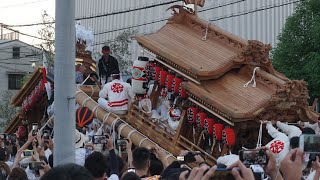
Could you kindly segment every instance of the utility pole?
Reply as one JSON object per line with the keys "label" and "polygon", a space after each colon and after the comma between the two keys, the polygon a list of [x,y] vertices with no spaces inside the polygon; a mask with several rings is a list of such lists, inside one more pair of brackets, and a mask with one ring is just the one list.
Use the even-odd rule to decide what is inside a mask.
{"label": "utility pole", "polygon": [[0,23],[0,36],[1,34],[0,39],[3,39],[3,23]]}
{"label": "utility pole", "polygon": [[75,0],[56,0],[55,21],[55,50],[56,50],[54,66],[54,111],[55,115],[54,130],[54,166],[55,166],[67,163],[75,163],[75,92],[76,88],[75,79]]}

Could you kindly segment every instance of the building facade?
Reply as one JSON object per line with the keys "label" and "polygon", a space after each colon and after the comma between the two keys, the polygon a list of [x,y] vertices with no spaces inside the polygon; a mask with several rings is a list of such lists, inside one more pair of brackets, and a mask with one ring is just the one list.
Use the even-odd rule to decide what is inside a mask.
{"label": "building facade", "polygon": [[[184,1],[164,0],[100,0],[76,0],[76,19],[80,19],[81,24],[86,27],[90,27],[94,31],[95,39],[94,51],[99,52],[106,41],[112,40],[123,31],[127,29],[134,29],[140,34],[147,34],[158,30],[165,24],[167,19],[171,16],[171,11],[165,11],[171,6],[176,4],[181,5]],[[277,42],[277,37],[284,26],[286,18],[293,13],[295,4],[299,1],[293,0],[269,0],[265,1],[257,0],[206,0],[204,7],[198,8],[200,17],[205,20],[229,32],[248,40],[252,39],[259,40],[265,43],[270,44],[274,47]],[[130,51],[133,53],[132,60],[136,59],[141,53],[141,50],[135,41],[130,47]],[[101,16],[96,18],[87,18],[93,16]]]}
{"label": "building facade", "polygon": [[41,50],[33,46],[23,42],[17,39],[12,40],[8,40],[2,39],[0,42],[0,92],[10,91],[14,94],[20,89],[22,85],[22,81],[25,75],[30,73],[34,71],[37,65],[41,64],[42,55]]}

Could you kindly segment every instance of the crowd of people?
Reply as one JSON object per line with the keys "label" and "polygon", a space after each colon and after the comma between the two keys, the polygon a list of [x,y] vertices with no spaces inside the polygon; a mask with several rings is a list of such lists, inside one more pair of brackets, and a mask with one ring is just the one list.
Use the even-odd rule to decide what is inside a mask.
{"label": "crowd of people", "polygon": [[[113,180],[122,179],[127,180],[144,179],[148,180],[165,179],[173,180],[190,179],[247,179],[245,180],[267,178],[277,180],[283,179],[287,180],[304,179],[318,180],[320,176],[320,163],[318,154],[308,154],[303,152],[303,150],[298,148],[297,136],[291,136],[292,132],[296,135],[315,134],[313,129],[306,127],[301,129],[295,126],[285,125],[292,129],[276,130],[278,134],[281,133],[288,137],[288,150],[282,158],[279,154],[274,154],[269,146],[259,148],[265,151],[268,158],[267,163],[261,166],[257,165],[246,166],[235,153],[217,158],[217,165],[210,167],[200,153],[196,153],[187,151],[182,151],[178,157],[187,157],[187,154],[193,153],[194,161],[189,168],[182,159],[169,163],[165,152],[161,147],[154,147],[150,149],[142,147],[135,147],[130,139],[121,139],[128,143],[118,143],[112,135],[111,127],[95,120],[86,130],[80,129],[75,129],[75,164],[69,164],[53,166],[54,140],[51,136],[47,138],[43,136],[43,131],[38,130],[35,134],[31,129],[26,140],[20,139],[16,139],[15,141],[5,134],[0,135],[0,142],[2,147],[0,150],[0,179],[16,180],[39,179],[47,180],[56,179],[66,180],[77,179],[77,180],[88,179],[102,180],[107,179]],[[106,141],[95,143],[92,140],[94,136],[106,136]],[[281,123],[277,122],[278,127],[283,128]],[[267,127],[268,130],[274,131],[274,129]],[[299,129],[301,133],[295,134]],[[261,171],[255,166],[260,166]],[[267,126],[273,126],[269,122]]]}

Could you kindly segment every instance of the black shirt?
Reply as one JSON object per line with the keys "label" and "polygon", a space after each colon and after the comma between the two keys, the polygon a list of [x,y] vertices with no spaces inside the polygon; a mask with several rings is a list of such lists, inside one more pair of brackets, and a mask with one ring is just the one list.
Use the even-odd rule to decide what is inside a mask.
{"label": "black shirt", "polygon": [[98,64],[99,72],[99,76],[100,78],[105,77],[107,79],[111,74],[114,70],[118,70],[119,71],[118,61],[112,56],[110,55],[108,56],[108,60],[109,61],[105,62],[105,58],[102,56],[103,57],[99,60]]}

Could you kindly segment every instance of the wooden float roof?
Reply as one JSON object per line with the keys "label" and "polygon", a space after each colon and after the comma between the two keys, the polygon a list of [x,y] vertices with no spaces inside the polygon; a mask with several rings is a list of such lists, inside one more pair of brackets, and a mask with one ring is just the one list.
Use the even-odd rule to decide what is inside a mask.
{"label": "wooden float roof", "polygon": [[175,64],[181,68],[187,70],[196,77],[202,79],[208,79],[217,78],[238,64],[234,62],[234,58],[241,54],[242,48],[246,46],[248,42],[236,36],[224,31],[216,26],[209,23],[207,36],[206,40],[203,40],[208,23],[192,15],[181,9],[179,14],[174,15],[168,22],[168,23],[157,32],[152,34],[136,37],[139,44],[156,54],[161,56]]}
{"label": "wooden float roof", "polygon": [[39,82],[42,77],[42,67],[38,67],[32,74],[31,77],[29,77],[28,81],[23,85],[16,95],[12,98],[11,103],[12,105],[17,106],[21,106],[25,98],[32,92]]}
{"label": "wooden float roof", "polygon": [[[316,121],[319,115],[310,109],[308,105],[308,95],[307,84],[303,81],[291,80],[275,70],[272,65],[269,53],[272,47],[255,40],[244,40],[236,36],[224,31],[216,26],[206,22],[194,15],[190,14],[180,6],[173,6],[174,15],[170,18],[165,26],[155,33],[136,37],[137,40],[140,45],[155,55],[155,60],[164,65],[172,67],[180,72],[184,73],[184,77],[190,80],[195,79],[199,82],[191,81],[187,81],[183,83],[189,94],[190,98],[194,99],[210,108],[227,119],[236,122],[257,119],[271,120],[275,118],[284,118],[283,121],[292,121],[300,119],[306,121]],[[243,86],[251,79],[254,67],[260,67],[256,74],[257,86],[254,88],[250,86],[246,88]],[[202,39],[205,35],[207,29],[207,39]],[[175,11],[179,8],[179,12]]]}

